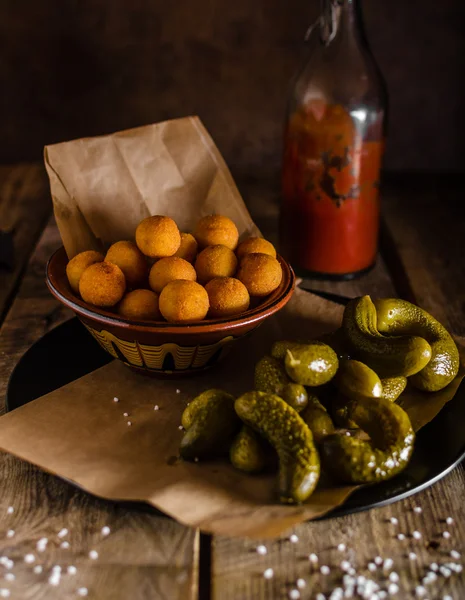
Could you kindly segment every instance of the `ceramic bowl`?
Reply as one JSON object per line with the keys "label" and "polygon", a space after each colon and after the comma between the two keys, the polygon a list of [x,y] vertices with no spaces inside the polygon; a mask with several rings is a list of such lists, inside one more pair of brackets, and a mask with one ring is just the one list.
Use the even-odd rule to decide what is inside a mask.
{"label": "ceramic bowl", "polygon": [[110,311],[88,305],[73,293],[69,285],[66,274],[67,254],[62,246],[49,259],[46,269],[46,282],[50,291],[62,304],[73,310],[83,324],[104,350],[136,371],[149,375],[175,377],[192,375],[209,368],[224,357],[233,344],[238,343],[272,315],[285,306],[292,296],[295,285],[295,276],[291,266],[281,257],[277,256],[283,270],[283,277],[280,286],[257,306],[235,317],[226,319],[207,319],[193,324],[176,324],[158,321],[134,321],[121,317]]}

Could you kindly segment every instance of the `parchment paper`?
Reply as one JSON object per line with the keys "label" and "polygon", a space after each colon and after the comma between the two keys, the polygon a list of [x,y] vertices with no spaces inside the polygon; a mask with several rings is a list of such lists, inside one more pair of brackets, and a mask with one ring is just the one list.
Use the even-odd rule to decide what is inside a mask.
{"label": "parchment paper", "polygon": [[123,131],[108,135],[82,139],[46,146],[44,150],[44,161],[49,176],[55,216],[68,257],[88,249],[103,250],[116,241],[133,239],[136,227],[143,218],[156,214],[170,216],[175,219],[181,231],[190,231],[201,216],[217,213],[230,217],[235,223],[242,237],[259,234],[224,161],[212,139],[198,117],[194,116],[159,123]]}
{"label": "parchment paper", "polygon": [[[182,432],[179,428],[181,413],[188,402],[205,388],[220,387],[237,395],[252,388],[254,362],[267,351],[275,339],[312,337],[339,326],[343,307],[297,289],[294,297],[282,311],[271,318],[240,346],[234,349],[224,363],[198,377],[176,381],[151,379],[133,373],[117,361],[0,418],[0,447],[50,472],[74,482],[89,492],[108,499],[146,501],[182,523],[216,534],[265,538],[276,537],[294,524],[320,516],[342,503],[356,487],[319,487],[306,504],[295,507],[276,504],[276,475],[246,475],[237,471],[225,461],[193,463],[176,460]],[[406,393],[401,402],[411,416],[416,431],[431,420],[454,395],[462,377],[458,377],[444,392],[429,395],[416,391]],[[114,395],[121,400],[113,403]]]}

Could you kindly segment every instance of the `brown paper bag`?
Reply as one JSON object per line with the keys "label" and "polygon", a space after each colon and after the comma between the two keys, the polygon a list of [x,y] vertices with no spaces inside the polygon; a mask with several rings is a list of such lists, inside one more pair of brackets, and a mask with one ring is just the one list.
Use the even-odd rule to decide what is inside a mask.
{"label": "brown paper bag", "polygon": [[[323,515],[341,504],[356,487],[351,486],[329,487],[322,481],[310,499],[302,506],[284,506],[276,503],[276,475],[247,475],[236,470],[226,461],[190,463],[177,460],[181,432],[179,428],[183,409],[190,400],[206,388],[219,387],[237,395],[252,388],[254,364],[269,348],[272,342],[283,337],[312,337],[339,326],[342,307],[298,289],[289,304],[261,327],[241,346],[233,350],[223,364],[195,378],[175,381],[153,379],[134,374],[118,360],[5,416],[0,419],[0,448],[73,482],[95,495],[114,500],[139,500],[147,502],[183,523],[215,534],[267,538],[276,537],[294,524]],[[461,380],[459,376],[444,392],[425,394],[417,391],[405,393],[402,403],[411,416],[416,430],[430,421],[453,396]]]}
{"label": "brown paper bag", "polygon": [[82,139],[46,146],[44,152],[45,165],[49,176],[55,216],[65,249],[69,258],[82,251],[91,249],[104,250],[115,241],[133,239],[136,227],[143,218],[156,214],[171,216],[177,223],[181,231],[190,231],[201,216],[216,213],[230,217],[235,223],[242,237],[259,234],[224,161],[213,141],[198,117],[186,117],[97,137]]}

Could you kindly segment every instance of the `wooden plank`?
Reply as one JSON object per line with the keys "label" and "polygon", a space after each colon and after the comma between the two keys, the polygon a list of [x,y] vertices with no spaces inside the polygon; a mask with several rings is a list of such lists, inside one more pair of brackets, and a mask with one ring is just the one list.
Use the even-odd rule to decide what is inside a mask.
{"label": "wooden plank", "polygon": [[10,272],[0,266],[0,323],[1,323],[32,251],[51,211],[51,204],[47,177],[43,165],[33,163],[7,166],[0,166],[0,229],[5,232],[12,232],[13,238],[15,263],[13,268]]}
{"label": "wooden plank", "polygon": [[[0,529],[6,533],[10,529],[15,532],[13,537],[3,536],[0,542],[0,554],[15,562],[10,571],[15,577],[14,581],[2,580],[0,588],[11,590],[11,597],[53,600],[77,596],[77,588],[88,588],[89,597],[105,600],[134,599],[186,600],[198,598],[198,533],[150,509],[118,505],[95,498],[52,476],[7,454],[0,454],[0,476],[3,482],[0,493]],[[23,352],[40,336],[71,315],[49,294],[44,281],[45,262],[61,242],[55,224],[51,218],[32,257],[15,301],[0,331],[0,369],[3,375],[0,384],[0,401],[2,405],[9,374]],[[37,541],[44,536],[49,540],[45,552],[37,551]],[[55,564],[62,568],[62,578],[52,577]],[[69,565],[77,566],[77,575],[65,574]],[[31,553],[35,556],[35,563],[24,562],[25,556]],[[105,526],[111,527],[111,534],[103,537],[101,529]],[[69,534],[62,538],[57,535],[62,528],[68,528]],[[99,556],[96,561],[89,557],[90,550],[96,550]],[[38,564],[44,568],[38,575],[32,568]],[[8,506],[14,506],[13,514],[8,513]],[[68,540],[69,548],[59,546]]]}
{"label": "wooden plank", "polygon": [[458,175],[422,175],[416,176],[398,175],[389,177],[385,189],[384,206],[385,232],[384,255],[395,278],[401,295],[417,302],[430,312],[455,334],[465,336],[464,308],[465,304],[465,262],[463,258],[463,241],[465,237],[465,220],[463,216],[463,196],[462,177]]}

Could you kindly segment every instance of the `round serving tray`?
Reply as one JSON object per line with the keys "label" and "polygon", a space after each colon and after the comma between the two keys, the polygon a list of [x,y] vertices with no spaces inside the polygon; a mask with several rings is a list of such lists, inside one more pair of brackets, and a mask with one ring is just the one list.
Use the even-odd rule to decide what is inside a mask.
{"label": "round serving tray", "polygon": [[[417,436],[414,453],[411,462],[403,472],[391,480],[357,490],[343,505],[324,517],[328,518],[356,512],[398,501],[430,486],[450,472],[465,456],[465,435],[463,427],[465,420],[465,385],[461,384],[454,398],[448,403],[433,421],[420,430]],[[11,411],[88,373],[108,363],[112,359],[96,342],[76,318],[72,318],[49,332],[36,342],[21,358],[10,377],[7,392],[6,404],[7,410]],[[330,299],[345,302],[345,298],[330,295]],[[76,360],[71,359],[69,352],[76,353]],[[65,344],[69,349],[68,354],[62,351]],[[73,345],[66,344],[69,339],[73,339]]]}

